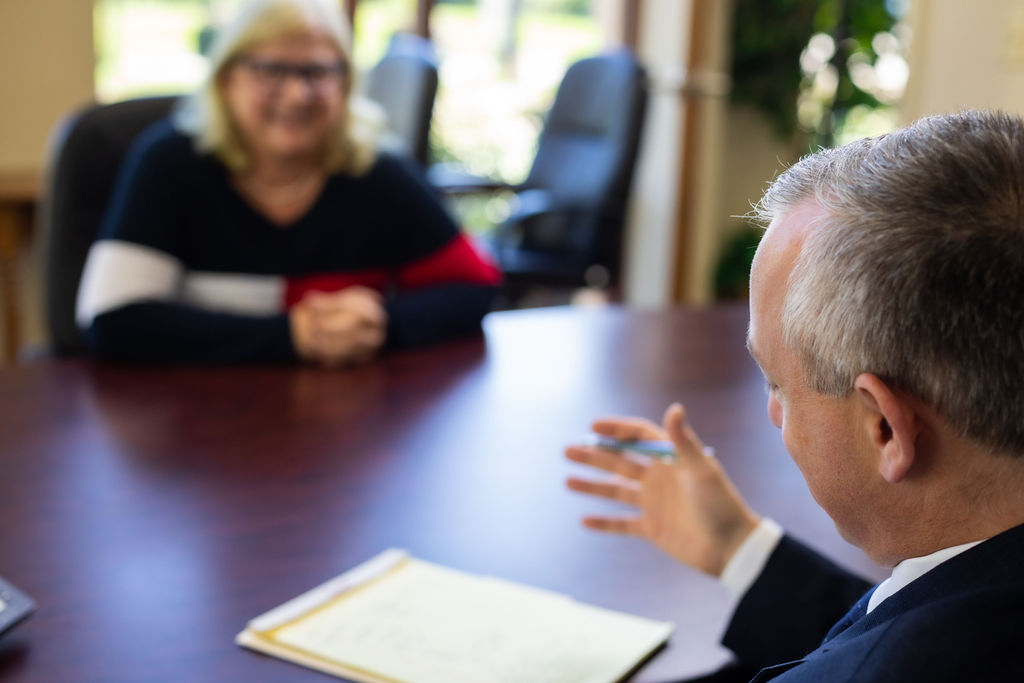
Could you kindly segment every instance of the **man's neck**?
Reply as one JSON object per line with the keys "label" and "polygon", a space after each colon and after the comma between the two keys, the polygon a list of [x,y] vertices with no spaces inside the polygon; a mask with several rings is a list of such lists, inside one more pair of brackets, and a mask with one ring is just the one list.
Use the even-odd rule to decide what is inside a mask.
{"label": "man's neck", "polygon": [[874,559],[886,566],[892,566],[908,558],[923,557],[944,549],[990,538],[1011,528],[1024,524],[1024,458],[1011,455],[994,454],[969,444],[956,450],[954,455],[934,464],[917,485],[910,483],[893,509],[899,512],[888,520],[891,541],[887,552]]}

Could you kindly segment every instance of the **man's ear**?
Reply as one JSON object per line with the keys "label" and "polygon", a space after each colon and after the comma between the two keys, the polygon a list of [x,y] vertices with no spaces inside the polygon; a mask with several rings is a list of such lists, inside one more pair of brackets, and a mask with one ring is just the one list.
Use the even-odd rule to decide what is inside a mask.
{"label": "man's ear", "polygon": [[854,389],[862,408],[862,423],[871,444],[877,452],[879,472],[888,483],[898,483],[907,475],[919,454],[917,450],[917,438],[923,425],[914,407],[905,396],[894,391],[876,375],[862,372],[855,380]]}

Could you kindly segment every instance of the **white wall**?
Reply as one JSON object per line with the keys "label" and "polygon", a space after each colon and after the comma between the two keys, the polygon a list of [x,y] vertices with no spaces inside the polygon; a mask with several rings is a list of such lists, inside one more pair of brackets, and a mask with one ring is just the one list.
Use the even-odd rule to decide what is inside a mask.
{"label": "white wall", "polygon": [[88,0],[1,0],[0,5],[0,91],[3,95],[3,104],[0,108],[0,173],[37,173],[43,166],[45,145],[52,128],[64,115],[93,97],[93,53],[92,2]]}
{"label": "white wall", "polygon": [[980,108],[999,108],[1024,113],[1024,0],[914,0],[910,9],[911,40],[909,81],[903,107],[904,118],[909,121],[924,115],[953,112],[965,107]]}

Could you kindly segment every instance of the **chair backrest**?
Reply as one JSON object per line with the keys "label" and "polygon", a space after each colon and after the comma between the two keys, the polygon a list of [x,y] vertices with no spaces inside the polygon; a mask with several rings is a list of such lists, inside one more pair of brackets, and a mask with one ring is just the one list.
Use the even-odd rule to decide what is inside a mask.
{"label": "chair backrest", "polygon": [[41,236],[44,242],[44,274],[46,317],[53,352],[64,354],[79,352],[84,346],[75,321],[75,306],[80,278],[88,251],[96,237],[111,194],[122,159],[135,137],[146,127],[169,114],[176,97],[151,97],[88,107],[70,116],[60,124],[51,142],[50,157],[40,219]]}
{"label": "chair backrest", "polygon": [[428,164],[429,148],[429,130],[438,83],[438,73],[432,45],[427,40],[411,34],[397,34],[392,40],[388,51],[366,76],[364,86],[364,95],[381,106],[387,116],[389,139],[385,141],[384,147],[417,160],[424,165]]}
{"label": "chair backrest", "polygon": [[539,139],[536,158],[522,187],[547,191],[557,204],[575,207],[578,225],[560,238],[575,249],[587,242],[590,253],[586,260],[597,261],[614,269],[620,249],[622,227],[645,114],[648,88],[644,70],[632,52],[624,49],[575,62],[567,71],[561,83]]}

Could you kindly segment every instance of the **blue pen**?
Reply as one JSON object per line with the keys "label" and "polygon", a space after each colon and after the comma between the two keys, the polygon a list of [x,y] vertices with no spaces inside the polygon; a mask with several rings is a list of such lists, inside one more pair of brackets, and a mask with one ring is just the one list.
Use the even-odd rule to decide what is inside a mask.
{"label": "blue pen", "polygon": [[596,446],[600,448],[617,452],[633,452],[665,459],[675,459],[675,448],[671,441],[651,440],[623,440],[601,435],[593,434],[588,436],[586,440],[588,445]]}
{"label": "blue pen", "polygon": [[[676,456],[675,447],[671,441],[651,440],[622,440],[611,437],[595,434],[590,434],[585,439],[586,444],[617,452],[632,452],[659,458],[663,460],[674,460]],[[705,446],[703,450],[704,454],[709,457],[714,457],[715,451],[711,446]]]}

